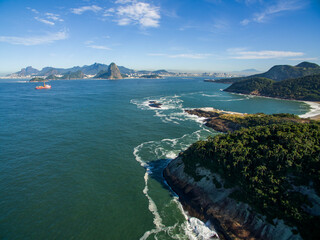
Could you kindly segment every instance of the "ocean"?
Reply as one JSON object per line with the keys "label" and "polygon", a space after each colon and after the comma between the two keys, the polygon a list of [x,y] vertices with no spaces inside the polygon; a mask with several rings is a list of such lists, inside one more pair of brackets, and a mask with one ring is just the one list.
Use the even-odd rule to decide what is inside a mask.
{"label": "ocean", "polygon": [[[301,115],[311,111],[315,112],[317,107],[302,102],[281,100],[232,94],[221,91],[229,85],[205,82],[203,78],[166,78],[158,79],[88,80],[51,81],[52,90],[35,90],[36,83],[29,83],[16,79],[0,79],[0,239],[120,239],[197,239],[194,228],[184,212],[175,195],[166,184],[162,176],[162,171],[170,160],[174,158],[191,144],[196,141],[218,133],[202,125],[201,119],[186,114],[183,109],[202,107],[212,107],[224,110],[247,113],[291,113]],[[160,109],[150,107],[148,102],[153,100],[163,104]]]}

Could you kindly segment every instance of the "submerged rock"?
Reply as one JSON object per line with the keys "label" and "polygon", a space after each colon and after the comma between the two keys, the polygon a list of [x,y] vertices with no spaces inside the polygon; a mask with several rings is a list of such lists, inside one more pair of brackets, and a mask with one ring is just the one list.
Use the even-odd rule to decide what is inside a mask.
{"label": "submerged rock", "polygon": [[161,108],[162,105],[164,105],[156,101],[149,101],[149,106],[152,107],[157,108]]}

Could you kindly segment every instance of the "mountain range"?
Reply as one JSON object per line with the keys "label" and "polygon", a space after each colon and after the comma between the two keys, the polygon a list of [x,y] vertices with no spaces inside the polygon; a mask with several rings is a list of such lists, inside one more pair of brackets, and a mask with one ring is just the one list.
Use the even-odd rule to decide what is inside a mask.
{"label": "mountain range", "polygon": [[217,80],[214,82],[231,83],[233,84],[223,91],[236,93],[278,98],[294,100],[313,101],[320,101],[320,66],[316,64],[307,62],[303,62],[295,66],[282,65],[274,66],[267,72],[246,77]]}
{"label": "mountain range", "polygon": [[[68,73],[72,73],[80,71],[84,74],[87,75],[96,75],[100,72],[104,71],[108,71],[109,65],[99,63],[95,63],[91,65],[85,65],[81,67],[80,66],[76,66],[71,68],[63,68],[45,67],[40,70],[36,69],[31,66],[26,67],[15,73],[7,75],[10,77],[17,77],[38,76],[63,75]],[[129,75],[130,74],[136,74],[134,73],[141,74],[175,74],[165,70],[149,71],[137,71],[122,66],[118,66],[119,69],[121,74]]]}
{"label": "mountain range", "polygon": [[307,76],[309,75],[320,74],[320,66],[314,63],[307,62],[303,62],[295,66],[287,65],[278,65],[274,66],[271,68],[266,72],[260,74],[256,74],[245,77],[240,77],[216,80],[215,82],[220,83],[232,83],[240,81],[258,77],[271,79],[272,80],[279,81],[292,78],[297,78]]}

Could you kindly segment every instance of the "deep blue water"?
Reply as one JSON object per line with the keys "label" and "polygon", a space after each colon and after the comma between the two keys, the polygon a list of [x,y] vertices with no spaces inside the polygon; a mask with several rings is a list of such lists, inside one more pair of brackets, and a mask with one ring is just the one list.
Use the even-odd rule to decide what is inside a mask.
{"label": "deep blue water", "polygon": [[[197,119],[184,113],[184,108],[211,107],[226,110],[251,113],[261,112],[268,113],[277,113],[284,112],[298,114],[306,113],[309,108],[306,103],[236,95],[220,91],[229,85],[203,82],[202,78],[168,78],[164,79],[129,79],[116,81],[98,80],[51,81],[51,90],[35,90],[36,83],[24,83],[17,80],[0,80],[0,239],[138,239],[142,237],[149,239],[189,239],[190,235],[185,217],[177,200],[163,184],[161,172],[167,162],[198,139],[205,139],[208,135],[217,133],[203,126]],[[157,100],[163,104],[162,109],[153,109],[148,106],[148,100]]]}

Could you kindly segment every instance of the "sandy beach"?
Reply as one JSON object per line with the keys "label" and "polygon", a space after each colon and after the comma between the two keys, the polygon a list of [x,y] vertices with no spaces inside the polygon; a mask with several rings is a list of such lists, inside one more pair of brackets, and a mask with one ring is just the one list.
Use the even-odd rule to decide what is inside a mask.
{"label": "sandy beach", "polygon": [[300,115],[299,116],[299,117],[304,118],[309,118],[313,120],[320,120],[320,102],[316,102],[304,101],[304,103],[308,104],[310,107],[310,111],[304,114]]}

